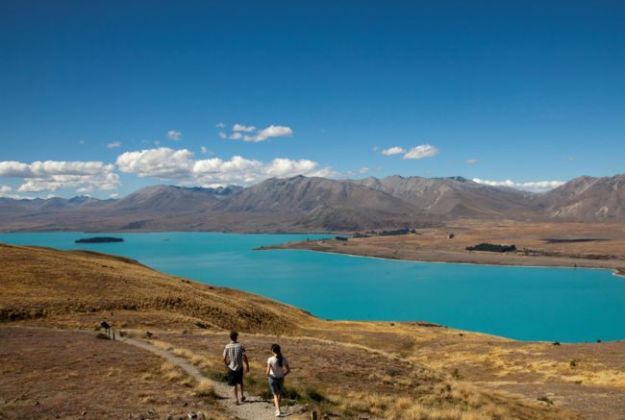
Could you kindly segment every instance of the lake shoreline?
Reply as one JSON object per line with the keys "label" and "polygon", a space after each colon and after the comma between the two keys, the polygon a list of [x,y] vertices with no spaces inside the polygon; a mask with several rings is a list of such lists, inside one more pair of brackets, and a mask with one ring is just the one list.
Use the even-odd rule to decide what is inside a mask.
{"label": "lake shoreline", "polygon": [[614,276],[625,278],[625,263],[619,260],[618,262],[607,260],[589,259],[568,257],[509,255],[505,253],[467,252],[461,252],[434,250],[422,250],[406,253],[400,256],[379,250],[375,252],[364,252],[354,248],[346,249],[343,243],[333,243],[336,241],[310,241],[306,242],[296,242],[260,247],[256,250],[305,250],[323,253],[346,255],[356,257],[372,258],[396,261],[406,261],[436,263],[465,264],[495,266],[550,268],[563,268],[574,269],[578,268],[611,270]]}

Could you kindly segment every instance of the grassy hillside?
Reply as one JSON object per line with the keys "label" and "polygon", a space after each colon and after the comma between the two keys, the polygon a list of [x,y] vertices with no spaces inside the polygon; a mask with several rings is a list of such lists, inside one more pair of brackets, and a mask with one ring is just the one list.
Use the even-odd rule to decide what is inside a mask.
{"label": "grassy hillside", "polygon": [[[220,354],[228,328],[243,330],[242,338],[248,347],[253,370],[248,382],[251,390],[258,393],[267,392],[262,372],[270,342],[280,342],[295,368],[288,382],[293,397],[327,415],[351,418],[421,418],[425,419],[538,418],[614,418],[625,409],[625,343],[612,343],[554,346],[550,343],[523,343],[481,334],[464,332],[423,322],[410,323],[323,321],[295,308],[244,292],[208,286],[157,272],[132,260],[89,252],[61,251],[44,248],[0,245],[0,330],[40,326],[50,333],[52,327],[93,329],[103,318],[132,336],[145,338],[148,329],[151,342],[188,360],[216,379],[223,376]],[[16,357],[23,367],[29,365],[28,357],[36,355],[22,344],[24,333],[5,333],[7,348],[12,348],[0,368],[11,380],[0,385],[0,396],[14,395],[20,405],[20,384],[31,380],[27,369],[15,370]],[[62,377],[57,386],[71,395],[73,372],[59,372],[71,368],[54,365],[48,367]],[[30,413],[22,405],[15,409],[0,404],[0,412],[10,418]],[[64,341],[42,333],[39,347]],[[89,381],[84,375],[97,375],[97,369],[81,371],[81,381]],[[159,399],[159,412],[176,411]],[[37,342],[36,333],[29,332],[29,346]],[[96,352],[86,352],[89,358],[96,357]],[[128,406],[141,407],[140,401]]]}
{"label": "grassy hillside", "polygon": [[277,333],[296,330],[298,323],[314,320],[303,311],[250,294],[228,289],[204,285],[157,272],[130,259],[85,251],[59,251],[47,248],[0,245],[0,277],[2,284],[0,291],[0,321],[22,320],[73,314],[81,316],[107,311],[130,313],[157,312],[163,327],[176,324],[192,325],[200,321],[203,325],[226,329],[250,330]]}

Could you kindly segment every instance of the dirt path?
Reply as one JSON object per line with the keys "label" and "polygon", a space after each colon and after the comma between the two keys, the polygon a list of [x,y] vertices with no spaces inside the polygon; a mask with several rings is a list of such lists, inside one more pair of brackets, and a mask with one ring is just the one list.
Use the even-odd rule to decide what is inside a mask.
{"label": "dirt path", "polygon": [[[246,420],[252,420],[275,419],[275,410],[271,401],[265,400],[258,396],[253,396],[247,395],[247,399],[245,403],[236,405],[231,388],[225,384],[214,381],[204,375],[197,367],[190,363],[185,359],[177,356],[163,349],[141,340],[130,338],[122,338],[120,341],[140,348],[151,352],[163,358],[169,362],[177,366],[197,381],[207,381],[211,383],[219,400],[220,405],[230,414],[237,419]],[[294,406],[290,407],[282,407],[286,417],[294,419],[303,416],[297,414],[302,412],[302,406]]]}

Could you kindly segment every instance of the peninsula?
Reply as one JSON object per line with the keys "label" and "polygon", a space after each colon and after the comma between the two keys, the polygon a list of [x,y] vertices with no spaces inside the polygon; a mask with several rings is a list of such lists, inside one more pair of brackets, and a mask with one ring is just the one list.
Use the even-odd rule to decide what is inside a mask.
{"label": "peninsula", "polygon": [[[505,265],[579,267],[612,269],[621,274],[625,274],[625,227],[621,224],[611,223],[551,222],[524,222],[509,220],[462,220],[447,223],[446,226],[415,229],[413,233],[391,236],[372,233],[354,235],[346,241],[333,239],[288,243],[261,249],[301,249],[381,258],[423,261]],[[474,246],[484,243],[497,244],[514,244],[514,250],[510,247],[507,252],[471,251]]]}

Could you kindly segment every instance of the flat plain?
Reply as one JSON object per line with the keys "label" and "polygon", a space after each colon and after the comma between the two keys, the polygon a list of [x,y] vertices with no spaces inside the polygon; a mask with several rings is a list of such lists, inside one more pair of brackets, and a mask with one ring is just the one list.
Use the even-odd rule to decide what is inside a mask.
{"label": "flat plain", "polygon": [[[443,227],[421,228],[410,234],[381,236],[377,235],[352,238],[346,241],[336,240],[319,240],[286,244],[270,248],[303,249],[384,258],[425,261],[507,265],[609,268],[625,273],[625,225],[618,223],[546,222],[524,222],[508,220],[493,221],[464,219],[449,223]],[[516,252],[491,252],[469,251],[466,248],[480,243],[515,245]]]}

